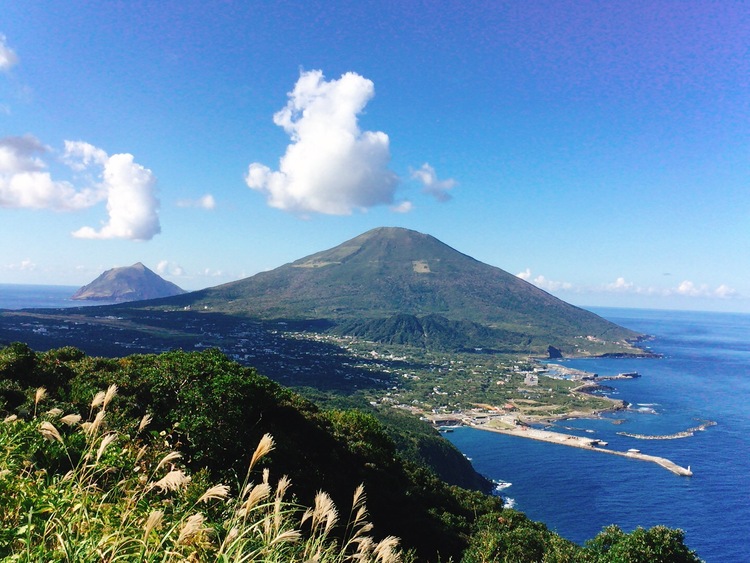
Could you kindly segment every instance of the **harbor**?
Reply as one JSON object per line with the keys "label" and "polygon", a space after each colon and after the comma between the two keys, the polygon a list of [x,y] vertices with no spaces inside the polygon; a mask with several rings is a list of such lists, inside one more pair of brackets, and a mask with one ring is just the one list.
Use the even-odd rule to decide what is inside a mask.
{"label": "harbor", "polygon": [[594,438],[589,438],[533,428],[522,424],[510,424],[506,421],[492,420],[480,423],[464,420],[464,424],[473,428],[525,438],[574,447],[655,463],[675,474],[681,476],[693,476],[690,466],[682,467],[668,459],[643,453],[638,450],[632,449],[625,452],[606,448],[608,443]]}

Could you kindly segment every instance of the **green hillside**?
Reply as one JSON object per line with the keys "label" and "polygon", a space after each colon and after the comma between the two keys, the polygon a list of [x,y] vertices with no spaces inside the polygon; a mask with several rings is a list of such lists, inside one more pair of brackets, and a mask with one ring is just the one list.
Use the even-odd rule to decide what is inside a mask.
{"label": "green hillside", "polygon": [[[325,410],[212,350],[199,353],[176,352],[111,359],[89,357],[73,347],[38,353],[16,342],[0,351],[0,560],[29,563],[37,561],[230,561],[267,562],[318,561],[322,563],[424,561],[523,561],[594,562],[617,561],[690,562],[699,561],[684,544],[682,532],[661,527],[627,533],[610,526],[582,549],[515,511],[502,509],[499,499],[444,484],[429,469],[402,459],[384,427],[369,415],[353,410]],[[391,535],[400,537],[400,551]]]}
{"label": "green hillside", "polygon": [[592,313],[571,305],[500,269],[480,262],[453,249],[431,236],[400,228],[378,228],[365,233],[336,247],[236,282],[150,303],[161,308],[180,307],[203,311],[222,312],[269,319],[324,319],[336,324],[332,332],[355,335],[381,342],[392,341],[442,349],[486,347],[501,351],[543,353],[552,345],[568,354],[639,353],[628,344],[642,335],[607,321]]}

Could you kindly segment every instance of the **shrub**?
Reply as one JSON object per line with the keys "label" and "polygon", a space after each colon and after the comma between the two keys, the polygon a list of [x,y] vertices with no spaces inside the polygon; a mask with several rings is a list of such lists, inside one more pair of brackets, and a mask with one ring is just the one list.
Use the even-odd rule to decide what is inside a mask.
{"label": "shrub", "polygon": [[[83,422],[79,415],[65,415],[58,409],[35,413],[28,421],[9,415],[0,426],[0,558],[23,562],[42,561],[177,561],[274,562],[313,561],[339,563],[358,561],[392,563],[411,559],[398,548],[398,540],[391,536],[375,542],[368,521],[363,487],[356,489],[349,519],[340,526],[338,512],[327,493],[318,492],[313,507],[305,509],[288,496],[291,482],[284,476],[273,485],[267,468],[260,473],[258,463],[275,448],[272,436],[265,434],[252,454],[244,481],[234,486],[207,483],[207,471],[191,474],[181,463],[181,454],[144,439],[151,417],[144,417],[131,435],[112,423],[108,411],[117,390],[115,385],[93,397],[91,418]],[[35,393],[35,407],[40,407],[46,397],[44,392]]]}

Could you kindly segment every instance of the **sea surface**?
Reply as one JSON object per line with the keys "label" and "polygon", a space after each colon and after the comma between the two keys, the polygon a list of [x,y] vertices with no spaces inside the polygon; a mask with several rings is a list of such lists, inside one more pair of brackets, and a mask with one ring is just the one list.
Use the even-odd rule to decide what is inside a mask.
{"label": "sea surface", "polygon": [[15,310],[27,308],[65,308],[108,304],[104,301],[75,301],[70,298],[80,288],[75,286],[41,285],[0,284],[0,309],[10,309]]}
{"label": "sea surface", "polygon": [[[665,457],[695,472],[692,477],[680,477],[652,463],[462,427],[446,435],[472,462],[479,472],[502,484],[499,492],[508,503],[578,544],[592,538],[607,524],[616,524],[626,530],[663,524],[685,530],[687,544],[709,563],[750,562],[750,315],[743,314],[592,308],[594,312],[618,324],[654,336],[645,345],[663,357],[656,359],[594,359],[561,361],[562,365],[596,373],[602,376],[637,371],[641,378],[606,382],[611,388],[607,395],[630,402],[631,408],[589,420],[558,421],[551,430],[604,439],[613,450],[639,449],[645,453]],[[0,284],[0,309],[75,307],[102,302],[79,302],[69,299],[78,287]],[[717,423],[689,438],[645,440],[621,435],[617,432],[660,436],[674,434],[707,422]]]}
{"label": "sea surface", "polygon": [[[605,382],[612,388],[607,395],[630,402],[629,410],[607,414],[598,419],[560,421],[550,429],[605,440],[611,449],[626,450],[634,447],[644,453],[665,457],[694,472],[693,477],[680,477],[652,463],[462,427],[446,435],[473,463],[477,471],[503,484],[500,493],[513,506],[579,544],[592,537],[608,524],[616,524],[627,531],[661,524],[685,530],[687,544],[706,562],[750,562],[750,314],[591,308],[594,312],[616,323],[653,336],[645,345],[663,358],[562,360],[560,364],[596,373],[602,376],[637,371],[641,378]],[[717,423],[686,438],[645,440],[621,435],[617,432],[655,436],[676,434],[707,421]]]}

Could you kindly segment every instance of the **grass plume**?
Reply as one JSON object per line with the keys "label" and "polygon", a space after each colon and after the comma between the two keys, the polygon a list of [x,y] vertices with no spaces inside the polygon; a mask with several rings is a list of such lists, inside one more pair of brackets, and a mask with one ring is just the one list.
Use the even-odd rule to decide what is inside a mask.
{"label": "grass plume", "polygon": [[[329,495],[321,491],[316,495],[313,509],[306,509],[287,497],[293,485],[285,475],[273,484],[269,470],[255,471],[257,463],[275,449],[274,439],[269,433],[263,436],[251,456],[245,481],[235,488],[240,494],[233,496],[231,487],[223,484],[208,485],[201,494],[191,492],[192,477],[181,464],[181,453],[162,450],[162,440],[147,441],[138,436],[151,420],[144,416],[135,437],[110,422],[104,429],[106,407],[111,405],[118,388],[113,385],[93,398],[89,420],[82,423],[80,414],[61,416],[61,430],[44,417],[60,417],[62,411],[25,420],[9,415],[0,426],[0,453],[3,465],[0,480],[4,496],[0,500],[0,559],[25,562],[40,561],[247,562],[393,563],[412,560],[399,551],[397,540],[388,537],[378,543],[366,533],[372,528],[366,520],[364,488],[360,487],[354,493],[350,522],[340,527],[338,511]],[[46,392],[36,391],[35,405],[46,397]],[[64,463],[43,464],[48,459],[62,459]]]}

